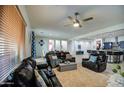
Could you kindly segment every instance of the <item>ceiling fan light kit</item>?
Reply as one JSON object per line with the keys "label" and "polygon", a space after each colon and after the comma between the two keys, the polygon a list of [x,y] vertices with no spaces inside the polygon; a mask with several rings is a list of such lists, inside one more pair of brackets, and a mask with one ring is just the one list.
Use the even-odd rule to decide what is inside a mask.
{"label": "ceiling fan light kit", "polygon": [[79,27],[79,23],[76,22],[72,25],[75,27]]}

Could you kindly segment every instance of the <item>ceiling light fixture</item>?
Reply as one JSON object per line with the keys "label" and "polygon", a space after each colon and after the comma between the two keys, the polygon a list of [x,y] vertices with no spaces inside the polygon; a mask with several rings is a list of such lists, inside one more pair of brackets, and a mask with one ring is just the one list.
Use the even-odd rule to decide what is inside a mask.
{"label": "ceiling light fixture", "polygon": [[75,27],[79,27],[79,23],[76,22],[72,25]]}

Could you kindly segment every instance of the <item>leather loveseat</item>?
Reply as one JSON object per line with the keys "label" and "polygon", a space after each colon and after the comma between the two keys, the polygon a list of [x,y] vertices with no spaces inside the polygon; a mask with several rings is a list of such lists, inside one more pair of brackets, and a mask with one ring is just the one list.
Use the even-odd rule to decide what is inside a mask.
{"label": "leather loveseat", "polygon": [[[82,59],[82,66],[97,72],[101,72],[105,71],[107,64],[107,57],[105,53],[101,53],[97,52],[98,53],[91,53],[89,59]],[[90,57],[96,57],[96,59],[94,61],[93,63],[90,59],[92,58]]]}

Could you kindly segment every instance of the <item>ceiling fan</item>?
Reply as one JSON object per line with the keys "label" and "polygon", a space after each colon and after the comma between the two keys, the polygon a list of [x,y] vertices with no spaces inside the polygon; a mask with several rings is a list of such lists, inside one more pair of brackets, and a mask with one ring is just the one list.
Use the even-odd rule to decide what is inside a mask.
{"label": "ceiling fan", "polygon": [[72,21],[72,23],[70,24],[63,25],[66,26],[73,25],[75,27],[80,27],[81,29],[82,25],[82,22],[86,22],[94,19],[92,18],[94,17],[89,17],[84,19],[80,19],[79,16],[80,14],[77,12],[74,13],[75,17],[69,16],[68,15],[68,19]]}

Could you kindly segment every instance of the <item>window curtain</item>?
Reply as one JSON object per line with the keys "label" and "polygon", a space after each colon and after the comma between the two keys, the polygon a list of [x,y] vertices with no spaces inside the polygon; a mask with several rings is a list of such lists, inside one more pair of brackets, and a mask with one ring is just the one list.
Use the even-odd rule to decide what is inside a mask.
{"label": "window curtain", "polygon": [[25,56],[25,27],[26,25],[20,12],[17,6],[13,5],[0,5],[0,82],[1,82],[16,68],[21,62],[21,61]]}

